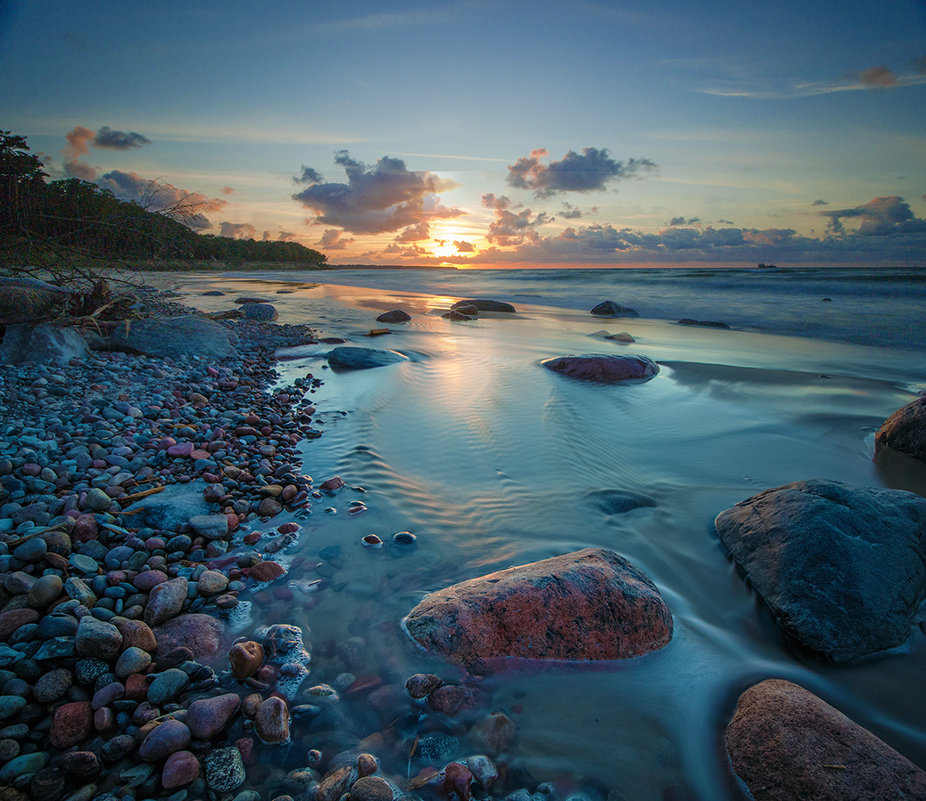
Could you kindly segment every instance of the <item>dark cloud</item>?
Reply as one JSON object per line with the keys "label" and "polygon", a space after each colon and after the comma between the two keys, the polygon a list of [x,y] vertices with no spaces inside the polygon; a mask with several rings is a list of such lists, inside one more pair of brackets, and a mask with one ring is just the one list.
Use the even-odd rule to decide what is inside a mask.
{"label": "dark cloud", "polygon": [[430,239],[430,226],[427,221],[423,221],[416,225],[408,227],[394,238],[395,243],[408,243]]}
{"label": "dark cloud", "polygon": [[150,144],[152,141],[143,135],[133,131],[125,132],[111,129],[107,126],[103,126],[98,131],[92,141],[93,147],[122,150],[140,147],[146,144]]}
{"label": "dark cloud", "polygon": [[829,205],[828,201],[827,201],[823,199],[818,199],[814,201],[813,200],[812,206],[822,206]]}
{"label": "dark cloud", "polygon": [[293,199],[315,212],[317,221],[342,228],[353,233],[375,233],[395,231],[435,219],[456,217],[464,214],[462,210],[443,206],[437,194],[457,186],[454,182],[445,180],[430,172],[408,171],[403,160],[386,156],[380,159],[371,167],[351,157],[346,150],[336,152],[335,163],[344,168],[348,183],[316,183],[293,195]]}
{"label": "dark cloud", "polygon": [[118,199],[136,203],[150,211],[164,213],[196,230],[209,227],[210,223],[204,214],[217,211],[228,205],[228,201],[218,198],[210,198],[198,192],[190,192],[167,183],[145,178],[136,173],[112,170],[95,181],[101,187],[110,191]]}
{"label": "dark cloud", "polygon": [[559,192],[587,192],[604,189],[609,182],[638,176],[656,167],[655,163],[648,159],[630,159],[621,162],[610,158],[608,149],[583,148],[581,155],[571,150],[560,160],[544,164],[539,160],[548,154],[545,149],[534,149],[529,156],[519,158],[515,164],[508,167],[507,183],[517,188],[533,190],[536,197],[546,197]]}
{"label": "dark cloud", "polygon": [[97,173],[95,168],[91,165],[85,162],[76,160],[65,160],[63,167],[66,174],[71,177],[90,182],[95,182]]}
{"label": "dark cloud", "polygon": [[891,70],[884,66],[876,66],[860,71],[857,76],[860,83],[866,87],[871,88],[884,88],[896,86],[898,82],[896,74]]}
{"label": "dark cloud", "polygon": [[299,184],[313,185],[323,183],[323,177],[318,171],[308,166],[302,165],[300,175],[293,177],[293,182]]}
{"label": "dark cloud", "polygon": [[487,208],[493,209],[495,213],[495,218],[490,224],[486,237],[489,242],[502,246],[513,246],[537,239],[538,235],[535,229],[539,226],[551,220],[549,216],[542,212],[534,216],[530,208],[523,208],[517,213],[510,210],[511,200],[505,196],[498,196],[490,193],[482,196],[482,204]]}
{"label": "dark cloud", "polygon": [[476,248],[472,243],[465,241],[460,241],[454,240],[452,244],[458,252],[462,253],[475,252]]}
{"label": "dark cloud", "polygon": [[314,243],[327,250],[343,250],[350,244],[354,242],[354,238],[344,238],[341,230],[333,228],[324,230],[321,239]]}
{"label": "dark cloud", "polygon": [[668,225],[671,227],[676,226],[684,226],[697,225],[701,224],[701,219],[697,217],[689,218],[685,218],[681,216],[670,218]]}
{"label": "dark cloud", "polygon": [[858,220],[858,226],[853,230],[857,236],[882,236],[899,233],[917,233],[926,232],[926,221],[916,218],[908,203],[898,196],[876,197],[865,204],[852,208],[820,212],[819,214],[829,219],[829,229],[835,233],[845,233],[844,220]]}
{"label": "dark cloud", "polygon": [[[559,212],[557,216],[566,219],[578,219],[584,217],[587,212],[577,207],[573,206],[567,202],[563,202],[563,210]],[[588,210],[593,214],[597,213],[598,207],[593,206]]]}
{"label": "dark cloud", "polygon": [[224,221],[220,223],[220,236],[236,239],[251,239],[255,238],[257,232],[253,225],[246,223],[235,223]]}
{"label": "dark cloud", "polygon": [[506,196],[497,196],[493,193],[487,193],[482,195],[481,202],[484,207],[491,209],[506,209],[511,207],[511,200]]}
{"label": "dark cloud", "polygon": [[235,189],[230,186],[223,186],[220,190],[222,194],[226,195],[230,195],[235,193]]}

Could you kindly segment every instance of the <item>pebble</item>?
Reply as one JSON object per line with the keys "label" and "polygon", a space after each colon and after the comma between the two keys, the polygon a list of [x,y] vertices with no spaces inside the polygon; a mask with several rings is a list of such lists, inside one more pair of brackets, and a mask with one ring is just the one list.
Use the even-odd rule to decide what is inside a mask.
{"label": "pebble", "polygon": [[171,754],[166,760],[161,773],[161,784],[164,789],[171,790],[187,785],[199,778],[200,772],[200,763],[193,753],[182,749]]}
{"label": "pebble", "polygon": [[192,702],[188,708],[185,721],[193,736],[200,740],[211,740],[221,731],[232,718],[240,706],[239,696],[235,693],[227,693],[215,697],[198,699]]}
{"label": "pebble", "polygon": [[41,609],[49,605],[59,597],[63,590],[64,583],[60,576],[53,574],[49,574],[41,577],[37,580],[30,590],[27,597],[30,606]]}
{"label": "pebble", "polygon": [[179,720],[168,719],[151,730],[139,746],[138,754],[141,759],[152,762],[161,760],[176,752],[186,748],[192,738],[189,728]]}
{"label": "pebble", "polygon": [[65,697],[73,682],[70,670],[62,668],[51,670],[41,676],[35,684],[33,691],[34,698],[41,703],[52,703]]}
{"label": "pebble", "polygon": [[133,673],[141,673],[145,671],[152,662],[152,657],[148,652],[135,646],[131,646],[123,651],[120,655],[116,663],[114,670],[116,676],[123,679]]}
{"label": "pebble", "polygon": [[217,793],[226,793],[236,789],[244,783],[246,776],[245,768],[240,751],[234,747],[215,748],[207,754],[203,764],[206,782],[210,789]]}
{"label": "pebble", "polygon": [[256,712],[254,719],[255,731],[263,742],[271,744],[285,743],[289,741],[289,711],[285,700],[277,697],[270,697],[261,703]]}
{"label": "pebble", "polygon": [[245,679],[255,674],[263,664],[264,656],[263,648],[259,643],[252,641],[246,641],[233,645],[228,654],[233,676],[237,679]]}
{"label": "pebble", "polygon": [[76,650],[79,655],[110,659],[118,655],[122,642],[122,636],[118,629],[113,625],[90,616],[85,616],[80,621],[76,635]]}
{"label": "pebble", "polygon": [[157,706],[174,699],[190,683],[190,679],[186,672],[178,668],[171,668],[160,673],[151,684],[148,689],[147,699],[150,703]]}

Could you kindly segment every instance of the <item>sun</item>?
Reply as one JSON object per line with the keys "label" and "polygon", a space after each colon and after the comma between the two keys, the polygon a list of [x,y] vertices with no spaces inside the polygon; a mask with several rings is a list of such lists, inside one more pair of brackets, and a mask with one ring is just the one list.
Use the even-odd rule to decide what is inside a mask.
{"label": "sun", "polygon": [[474,255],[482,249],[482,243],[478,244],[473,240],[482,241],[483,237],[481,231],[471,230],[464,226],[449,224],[438,224],[432,230],[432,238],[427,247],[435,258],[469,257]]}

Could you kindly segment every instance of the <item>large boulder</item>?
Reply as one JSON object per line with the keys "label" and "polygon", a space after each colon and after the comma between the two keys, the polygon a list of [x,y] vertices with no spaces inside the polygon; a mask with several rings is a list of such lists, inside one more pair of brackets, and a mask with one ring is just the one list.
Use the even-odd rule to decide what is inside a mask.
{"label": "large boulder", "polygon": [[45,323],[36,325],[22,324],[12,324],[7,327],[0,348],[0,361],[12,364],[31,362],[46,364],[51,363],[61,366],[68,364],[72,359],[79,359],[91,355],[86,341],[78,329],[71,327],[63,327]]}
{"label": "large boulder", "polygon": [[640,316],[637,311],[631,308],[625,307],[612,301],[608,300],[596,305],[589,313],[599,316],[634,317]]}
{"label": "large boulder", "polygon": [[925,800],[926,796],[926,773],[874,735],[804,688],[785,680],[769,679],[752,687],[742,694],[725,734],[725,746],[734,772],[757,801],[792,801],[797,798],[817,801],[883,801],[887,799]]}
{"label": "large boulder", "polygon": [[427,651],[470,667],[491,666],[494,660],[515,657],[536,660],[612,660],[636,656],[664,647],[672,637],[673,617],[653,582],[632,563],[608,549],[590,548],[509,569],[459,583],[427,595],[402,622],[409,636]]}
{"label": "large boulder", "polygon": [[392,364],[408,360],[406,356],[395,351],[356,347],[336,347],[328,355],[328,362],[331,367],[342,369],[368,369]]}
{"label": "large boulder", "polygon": [[277,309],[272,304],[264,302],[248,302],[241,305],[240,310],[244,319],[271,322],[277,320],[279,315]]}
{"label": "large boulder", "polygon": [[27,323],[45,319],[64,309],[72,297],[72,292],[37,279],[26,277],[10,277],[0,276],[0,324]]}
{"label": "large boulder", "polygon": [[410,320],[411,316],[403,310],[399,309],[389,311],[385,312],[376,317],[377,322],[391,323],[406,322]]}
{"label": "large boulder", "polygon": [[893,413],[881,426],[875,436],[876,453],[887,447],[907,454],[926,463],[926,396],[915,400]]}
{"label": "large boulder", "polygon": [[166,485],[162,491],[155,493],[128,506],[124,511],[139,515],[135,519],[149,527],[174,533],[194,517],[207,516],[212,512],[212,507],[205,501],[203,493],[208,485],[203,480],[195,480],[185,484]]}
{"label": "large boulder", "polygon": [[108,343],[111,348],[144,354],[148,356],[178,358],[189,356],[197,356],[205,358],[225,358],[233,353],[237,339],[231,331],[216,321],[192,315],[185,315],[174,318],[130,320],[117,323]]}
{"label": "large boulder", "polygon": [[489,299],[469,299],[455,302],[451,307],[451,310],[455,310],[461,307],[469,306],[473,306],[479,311],[515,313],[516,310],[514,306],[508,303]]}
{"label": "large boulder", "polygon": [[747,574],[749,580],[777,618],[783,632],[822,657],[839,663],[902,644],[909,635],[911,618],[926,594],[926,500],[907,491],[872,488],[853,489],[844,483],[810,479],[767,490],[720,513],[715,522],[718,535]]}
{"label": "large boulder", "polygon": [[655,362],[645,356],[635,355],[619,355],[590,354],[578,356],[573,355],[547,359],[540,363],[548,369],[577,379],[605,383],[614,383],[631,379],[650,379],[658,373],[659,367]]}

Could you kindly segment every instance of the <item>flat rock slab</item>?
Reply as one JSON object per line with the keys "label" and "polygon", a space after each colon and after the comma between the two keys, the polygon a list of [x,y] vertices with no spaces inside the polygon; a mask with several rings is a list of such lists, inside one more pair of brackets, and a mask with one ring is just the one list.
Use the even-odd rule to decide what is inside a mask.
{"label": "flat rock slab", "polygon": [[110,347],[156,357],[180,358],[186,356],[197,356],[205,358],[223,358],[233,353],[237,339],[231,331],[217,322],[193,315],[186,315],[172,318],[133,320],[118,323],[109,339]]}
{"label": "flat rock slab", "polygon": [[406,356],[395,351],[356,347],[336,347],[328,354],[328,362],[331,367],[342,369],[368,369],[397,363],[409,360]]}
{"label": "flat rock slab", "polygon": [[410,637],[427,651],[468,667],[483,668],[498,660],[512,657],[535,660],[610,660],[628,658],[662,648],[672,638],[673,618],[657,588],[645,574],[623,557],[607,549],[590,548],[467,580],[426,596],[405,618],[403,625]]}
{"label": "flat rock slab", "polygon": [[718,535],[776,617],[783,632],[822,657],[839,663],[902,644],[910,634],[910,620],[926,593],[926,499],[906,491],[871,488],[854,489],[843,483],[823,480],[807,480],[764,491],[720,513],[715,522]]}
{"label": "flat rock slab", "polygon": [[544,360],[541,364],[548,369],[576,379],[604,383],[616,383],[627,380],[652,378],[658,373],[659,367],[655,362],[645,356],[631,355],[588,354],[579,356],[571,355]]}
{"label": "flat rock slab", "polygon": [[213,508],[204,499],[203,492],[207,485],[204,481],[198,479],[185,484],[166,485],[161,492],[153,494],[130,505],[124,511],[133,513],[137,510],[142,510],[135,519],[141,518],[147,526],[173,533],[192,518],[212,514]]}
{"label": "flat rock slab", "polygon": [[460,307],[471,306],[475,307],[478,311],[499,312],[516,313],[515,307],[509,303],[488,299],[471,299],[467,300],[460,300],[451,305],[451,310],[455,310]]}
{"label": "flat rock slab", "polygon": [[876,452],[889,448],[905,453],[921,461],[926,462],[926,397],[921,397],[893,413],[880,427],[875,438]]}
{"label": "flat rock slab", "polygon": [[735,713],[726,730],[725,744],[732,768],[756,801],[793,801],[798,798],[819,801],[883,801],[887,799],[926,800],[926,773],[874,735],[804,688],[781,679],[769,679],[750,688],[740,696]]}

